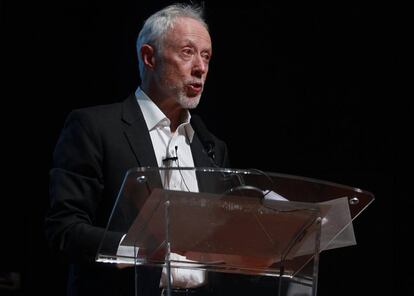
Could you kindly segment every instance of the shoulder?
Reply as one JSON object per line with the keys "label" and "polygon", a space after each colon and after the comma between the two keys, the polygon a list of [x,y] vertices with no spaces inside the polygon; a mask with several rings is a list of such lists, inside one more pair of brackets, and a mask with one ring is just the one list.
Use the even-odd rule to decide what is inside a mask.
{"label": "shoulder", "polygon": [[132,104],[135,97],[134,96],[130,96],[124,100],[120,102],[110,104],[100,105],[75,109],[71,111],[68,115],[66,119],[66,124],[75,122],[83,126],[113,126],[116,122],[120,122],[122,118],[125,108],[128,108],[128,105]]}
{"label": "shoulder", "polygon": [[102,119],[114,116],[117,114],[119,114],[122,109],[122,103],[112,103],[114,104],[100,105],[75,109],[70,112],[68,116],[68,119],[86,120],[87,119]]}

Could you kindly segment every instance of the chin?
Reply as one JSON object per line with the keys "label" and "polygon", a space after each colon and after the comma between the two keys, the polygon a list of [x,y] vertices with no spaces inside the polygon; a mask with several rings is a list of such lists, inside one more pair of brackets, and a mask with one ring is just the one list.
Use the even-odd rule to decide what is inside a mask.
{"label": "chin", "polygon": [[199,95],[194,97],[182,96],[179,97],[179,102],[181,106],[185,109],[193,109],[197,107],[200,101],[201,95],[201,94]]}

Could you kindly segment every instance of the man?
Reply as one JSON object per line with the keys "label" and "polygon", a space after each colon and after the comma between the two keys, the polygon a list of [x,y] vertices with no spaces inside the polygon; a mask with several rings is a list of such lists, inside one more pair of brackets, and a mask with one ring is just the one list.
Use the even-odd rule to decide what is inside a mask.
{"label": "man", "polygon": [[[173,155],[179,156],[181,166],[191,167],[212,166],[229,167],[226,144],[209,133],[208,138],[212,140],[213,154],[203,146],[201,131],[194,129],[193,119],[188,110],[195,108],[198,104],[205,84],[212,52],[211,39],[200,8],[192,6],[179,4],[167,7],[148,18],[139,34],[137,46],[141,84],[135,93],[121,103],[75,110],[68,116],[54,153],[54,164],[50,174],[50,189],[51,207],[46,219],[46,233],[51,245],[71,261],[68,288],[68,295],[131,295],[134,289],[132,268],[119,269],[115,266],[95,263],[94,259],[122,181],[128,169],[140,166],[164,166],[163,160]],[[160,269],[141,267],[138,275],[146,284],[140,295],[159,295]],[[122,233],[112,239],[110,247],[116,250],[122,238]],[[193,190],[197,191],[197,180],[188,180]]]}

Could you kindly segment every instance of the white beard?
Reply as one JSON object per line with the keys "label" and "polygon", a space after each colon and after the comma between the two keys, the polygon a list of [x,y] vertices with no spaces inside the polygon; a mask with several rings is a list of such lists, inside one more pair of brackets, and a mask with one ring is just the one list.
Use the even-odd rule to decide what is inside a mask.
{"label": "white beard", "polygon": [[161,79],[162,75],[156,75],[156,79],[158,80],[158,84],[163,86],[162,87],[166,89],[167,89],[169,94],[173,93],[176,97],[176,101],[179,103],[182,108],[187,109],[193,109],[197,107],[200,101],[201,95],[202,93],[195,97],[191,97],[191,98],[187,96],[184,90],[176,85],[171,85],[169,81],[166,81]]}
{"label": "white beard", "polygon": [[186,96],[186,94],[182,91],[181,90],[178,94],[177,102],[185,109],[193,109],[197,107],[200,101],[201,95],[201,94],[195,97],[190,98]]}

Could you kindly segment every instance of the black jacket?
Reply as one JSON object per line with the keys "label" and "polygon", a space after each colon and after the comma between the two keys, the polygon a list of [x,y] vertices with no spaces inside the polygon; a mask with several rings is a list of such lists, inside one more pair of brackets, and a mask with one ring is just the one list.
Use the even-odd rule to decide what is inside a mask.
{"label": "black jacket", "polygon": [[[69,295],[129,295],[133,286],[133,275],[129,269],[119,270],[112,265],[98,264],[94,262],[95,256],[110,214],[125,174],[129,168],[143,166],[157,167],[157,163],[151,140],[144,118],[134,95],[130,95],[124,102],[75,110],[69,114],[55,149],[53,167],[50,173],[50,189],[51,207],[46,218],[46,234],[51,246],[69,259],[72,264],[69,282]],[[191,146],[195,167],[211,167],[212,163],[204,148],[196,129]],[[209,133],[208,138],[214,141],[215,164],[220,167],[229,167],[226,144]],[[159,273],[148,272],[149,267],[142,267],[141,277],[149,277],[146,282],[154,281],[154,285],[159,282]],[[114,234],[106,248],[117,248],[122,234]]]}

